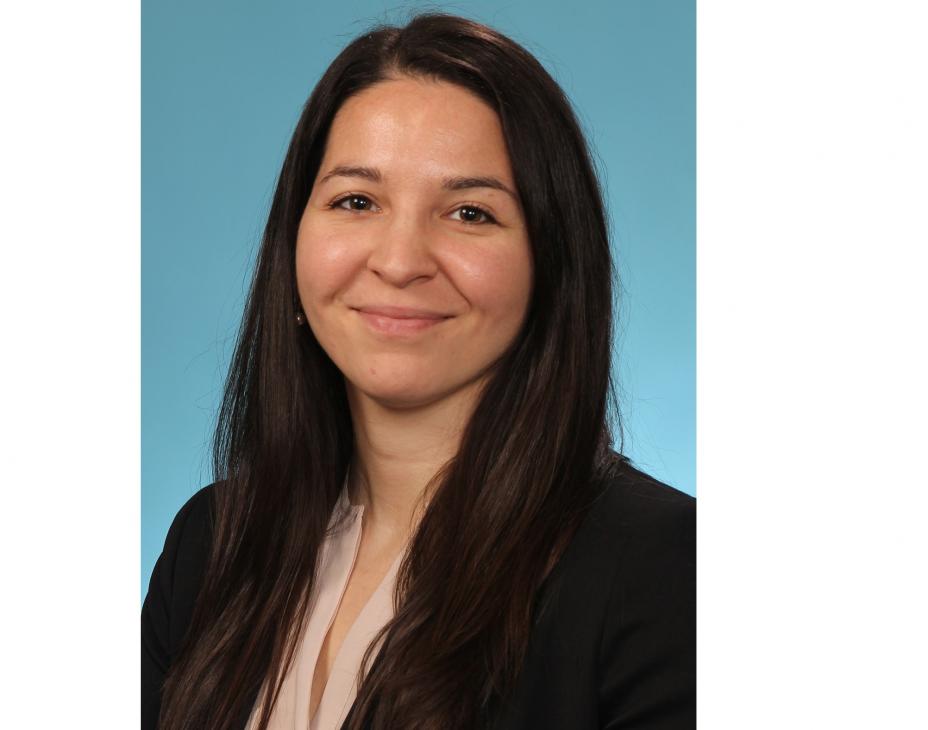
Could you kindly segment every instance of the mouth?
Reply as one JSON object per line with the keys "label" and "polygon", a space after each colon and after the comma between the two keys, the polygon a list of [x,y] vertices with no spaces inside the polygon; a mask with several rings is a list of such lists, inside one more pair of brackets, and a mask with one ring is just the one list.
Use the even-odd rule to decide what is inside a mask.
{"label": "mouth", "polygon": [[427,311],[393,307],[366,307],[353,309],[370,330],[377,334],[388,336],[405,336],[417,334],[432,329],[452,316]]}

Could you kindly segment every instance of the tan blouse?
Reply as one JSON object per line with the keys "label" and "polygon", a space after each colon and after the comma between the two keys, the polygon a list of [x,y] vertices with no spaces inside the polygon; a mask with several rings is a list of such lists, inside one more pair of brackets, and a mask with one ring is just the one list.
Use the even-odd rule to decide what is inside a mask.
{"label": "tan blouse", "polygon": [[[364,606],[340,645],[319,704],[314,715],[309,715],[310,695],[315,667],[323,643],[335,616],[356,560],[361,538],[363,507],[349,503],[347,491],[344,487],[329,524],[330,531],[322,546],[318,574],[309,604],[309,615],[291,667],[285,678],[269,724],[269,730],[339,730],[356,698],[358,672],[364,652],[378,630],[393,617],[393,593],[397,571],[404,551],[400,552],[378,587]],[[247,725],[248,730],[254,730],[264,694],[262,689]],[[332,532],[340,516],[347,513],[344,521]],[[379,650],[379,644],[371,656],[372,662]]]}

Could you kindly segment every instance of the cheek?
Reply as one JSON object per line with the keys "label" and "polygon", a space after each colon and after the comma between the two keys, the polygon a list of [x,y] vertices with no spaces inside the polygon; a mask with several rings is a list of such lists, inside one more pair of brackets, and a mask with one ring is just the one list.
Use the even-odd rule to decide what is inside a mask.
{"label": "cheek", "polygon": [[357,246],[352,246],[339,236],[314,230],[310,227],[301,227],[296,246],[296,268],[299,294],[304,306],[308,307],[328,301],[345,285],[357,265]]}
{"label": "cheek", "polygon": [[524,241],[514,245],[484,247],[478,251],[462,253],[456,262],[456,283],[474,307],[493,319],[520,322],[524,315],[530,296],[533,276],[531,252],[528,243]]}

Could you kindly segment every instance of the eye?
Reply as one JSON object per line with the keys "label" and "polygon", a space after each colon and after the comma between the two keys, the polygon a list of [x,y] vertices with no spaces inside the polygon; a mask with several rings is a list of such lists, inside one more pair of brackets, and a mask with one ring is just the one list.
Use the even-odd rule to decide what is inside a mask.
{"label": "eye", "polygon": [[332,209],[338,208],[355,212],[360,212],[370,210],[375,207],[371,200],[365,196],[356,194],[351,194],[342,197],[330,203],[328,207]]}
{"label": "eye", "polygon": [[479,206],[471,204],[467,204],[456,209],[455,213],[460,212],[460,218],[455,219],[467,224],[479,224],[496,223],[496,221],[490,213]]}

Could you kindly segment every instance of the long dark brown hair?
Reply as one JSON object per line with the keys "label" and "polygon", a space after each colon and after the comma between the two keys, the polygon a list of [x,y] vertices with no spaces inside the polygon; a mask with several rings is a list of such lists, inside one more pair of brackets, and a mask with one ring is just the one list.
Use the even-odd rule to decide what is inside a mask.
{"label": "long dark brown hair", "polygon": [[[360,687],[349,728],[473,728],[490,702],[505,697],[518,675],[527,648],[536,595],[593,498],[597,482],[614,453],[609,422],[618,418],[610,376],[614,279],[602,194],[586,142],[567,97],[535,57],[509,38],[477,22],[441,13],[417,14],[404,27],[379,26],[352,41],[330,65],[307,101],[290,143],[277,184],[220,409],[214,444],[215,501],[212,548],[188,633],[166,681],[160,722],[164,730],[234,728],[249,713],[251,700],[263,685],[275,700],[306,618],[316,559],[353,454],[353,432],[344,379],[307,327],[296,327],[295,241],[334,115],[347,98],[386,78],[404,75],[456,83],[480,96],[499,115],[525,217],[534,263],[533,294],[523,328],[494,368],[463,434],[458,453],[431,481],[431,498],[398,573],[394,618],[382,629],[383,646]],[[272,704],[265,701],[257,727],[266,729]]]}

